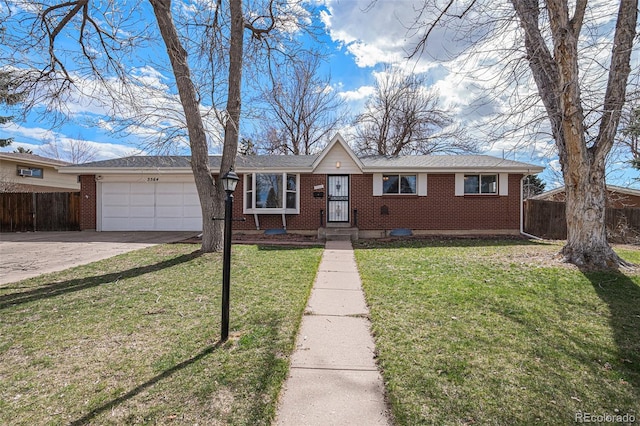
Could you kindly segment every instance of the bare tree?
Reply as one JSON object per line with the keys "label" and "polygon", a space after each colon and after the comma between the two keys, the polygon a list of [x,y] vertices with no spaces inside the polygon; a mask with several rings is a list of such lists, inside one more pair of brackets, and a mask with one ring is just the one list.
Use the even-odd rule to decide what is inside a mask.
{"label": "bare tree", "polygon": [[[138,92],[145,79],[132,79],[127,65],[141,46],[147,46],[155,40],[154,23],[160,33],[167,52],[182,113],[182,124],[177,126],[173,120],[170,136],[188,136],[192,170],[200,200],[203,220],[202,252],[222,250],[222,223],[213,219],[223,215],[224,191],[214,180],[209,165],[209,142],[213,137],[202,118],[214,114],[224,129],[221,167],[217,173],[221,175],[232,169],[235,162],[240,127],[242,78],[245,60],[245,46],[251,46],[250,54],[256,55],[262,49],[267,52],[277,52],[269,41],[272,35],[285,33],[301,22],[297,14],[304,15],[305,8],[295,8],[303,1],[269,0],[248,1],[252,10],[246,10],[242,0],[217,1],[194,12],[189,8],[175,8],[186,15],[179,32],[170,0],[149,0],[156,23],[144,22],[148,15],[147,4],[141,3],[126,7],[114,1],[75,0],[55,2],[32,2],[29,8],[14,7],[8,2],[9,12],[0,24],[11,24],[13,31],[3,39],[16,53],[4,48],[5,59],[16,66],[23,64],[25,50],[46,53],[42,61],[22,70],[22,87],[35,89],[28,106],[46,105],[47,111],[64,111],[66,103],[82,95],[98,102],[107,95],[113,102],[111,108],[115,111],[122,107],[122,99],[136,111],[148,100]],[[80,84],[89,76],[95,78],[90,88]],[[208,91],[211,105],[204,108],[201,101]],[[72,39],[78,43],[75,50],[66,49]],[[155,113],[156,118],[167,110],[163,104]],[[256,63],[265,57],[253,56]],[[252,36],[245,41],[244,31]],[[192,67],[199,73],[194,78]]]}
{"label": "bare tree", "polygon": [[40,146],[39,150],[43,155],[47,157],[69,162],[74,164],[78,164],[93,161],[97,158],[98,152],[98,148],[81,137],[74,139],[70,139],[64,144],[63,144],[56,140],[47,143]]}
{"label": "bare tree", "polygon": [[[510,19],[514,11],[520,30],[511,38],[521,45],[514,45],[511,53],[524,50],[529,70],[546,114],[549,131],[555,142],[562,170],[566,193],[568,239],[561,252],[563,260],[588,268],[615,268],[624,263],[611,248],[607,240],[605,221],[605,161],[612,148],[624,102],[637,23],[638,0],[620,0],[616,15],[611,15],[615,6],[610,1],[588,5],[587,0],[511,0],[511,12],[492,2],[479,0],[466,3],[456,0],[448,0],[443,7],[437,8],[430,2],[426,2],[421,17],[428,19],[427,23],[417,20],[425,32],[414,53],[419,55],[426,47],[431,34],[444,27],[451,28],[452,23],[467,18],[473,23],[464,41],[471,48],[498,34],[501,44],[507,40],[505,31],[512,30]],[[609,59],[602,59],[603,39],[597,28],[609,23],[614,29],[611,38]],[[518,60],[512,55],[505,55],[500,63],[514,75],[512,83],[527,82],[520,69],[516,74],[510,66]],[[500,19],[495,18],[496,10],[503,14]]]}
{"label": "bare tree", "polygon": [[640,170],[640,107],[635,106],[635,107],[630,108],[622,118],[623,123],[622,126],[622,130],[619,139],[619,143],[624,146],[631,156],[630,162],[633,167]]}
{"label": "bare tree", "polygon": [[464,134],[459,127],[454,126],[451,114],[440,105],[440,99],[437,92],[427,87],[424,75],[418,74],[404,74],[401,70],[388,67],[377,78],[373,93],[366,103],[365,112],[355,118],[356,134],[356,150],[363,154],[370,154],[394,156],[418,153],[423,154],[477,152],[477,145],[464,138]]}
{"label": "bare tree", "polygon": [[272,85],[270,89],[262,91],[262,99],[266,106],[264,110],[265,118],[262,122],[261,132],[255,139],[262,139],[262,149],[270,153],[282,154],[307,155],[317,152],[343,122],[346,114],[344,102],[332,88],[330,76],[323,77],[319,75],[322,58],[318,53],[309,53],[294,59],[278,69],[271,77]]}

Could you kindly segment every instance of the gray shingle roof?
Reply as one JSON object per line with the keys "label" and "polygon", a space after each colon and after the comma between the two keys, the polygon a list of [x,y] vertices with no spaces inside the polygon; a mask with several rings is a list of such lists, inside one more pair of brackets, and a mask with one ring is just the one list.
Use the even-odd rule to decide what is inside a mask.
{"label": "gray shingle roof", "polygon": [[415,168],[436,169],[451,168],[455,169],[478,168],[527,168],[533,166],[529,164],[485,155],[427,155],[417,156],[410,156],[390,157],[382,156],[371,156],[360,158],[366,168]]}
{"label": "gray shingle roof", "polygon": [[64,161],[48,158],[33,154],[22,153],[8,152],[0,152],[0,157],[20,161],[24,161],[26,162],[31,161],[35,161],[43,163],[47,163],[53,165],[58,165],[63,166],[70,165],[71,163]]}
{"label": "gray shingle roof", "polygon": [[[382,170],[421,169],[427,171],[431,170],[456,169],[460,170],[471,169],[516,169],[520,170],[536,169],[541,167],[521,162],[483,155],[425,155],[421,156],[402,156],[398,157],[370,156],[360,158],[366,171]],[[190,156],[132,156],[123,158],[99,161],[77,165],[71,165],[67,169],[79,168],[86,169],[153,169],[157,168],[190,169]],[[289,155],[268,155],[246,156],[238,155],[236,162],[236,171],[269,169],[274,170],[285,170],[294,169],[302,171],[307,170],[311,171],[318,155],[301,156]],[[220,167],[221,156],[210,156],[210,168],[215,169]]]}
{"label": "gray shingle roof", "polygon": [[[132,156],[128,157],[93,162],[77,165],[70,166],[81,168],[185,168],[190,169],[190,156]],[[243,168],[255,169],[266,168],[310,168],[318,155],[308,156],[280,155],[267,156],[269,155],[247,156],[238,155],[236,161],[236,168]],[[216,168],[220,166],[221,156],[210,156],[209,159],[211,168]]]}

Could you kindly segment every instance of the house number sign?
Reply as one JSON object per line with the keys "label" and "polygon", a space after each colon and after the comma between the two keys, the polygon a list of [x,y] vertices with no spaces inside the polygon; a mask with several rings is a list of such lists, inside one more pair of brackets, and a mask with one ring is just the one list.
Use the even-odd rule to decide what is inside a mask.
{"label": "house number sign", "polygon": [[148,177],[147,180],[147,182],[155,182],[159,181],[159,177]]}

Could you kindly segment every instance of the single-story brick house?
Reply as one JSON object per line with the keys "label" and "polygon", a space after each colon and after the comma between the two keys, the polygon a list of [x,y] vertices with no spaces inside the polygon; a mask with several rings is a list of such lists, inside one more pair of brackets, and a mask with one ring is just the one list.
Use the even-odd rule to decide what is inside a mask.
{"label": "single-story brick house", "polygon": [[[357,157],[339,133],[320,154],[307,156],[276,155],[238,156],[235,170],[241,179],[235,192],[234,217],[246,217],[246,222],[234,222],[234,232],[263,232],[267,229],[284,229],[288,232],[324,236],[337,231],[349,232],[357,237],[381,237],[398,228],[410,229],[414,234],[519,234],[522,229],[522,180],[526,175],[538,173],[544,169],[538,166],[484,155],[441,155],[390,157],[379,156]],[[201,230],[201,211],[188,156],[134,156],[65,167],[59,171],[80,176],[82,200],[81,213],[81,228],[100,231],[149,230]],[[211,170],[219,170],[220,156],[210,156]]]}

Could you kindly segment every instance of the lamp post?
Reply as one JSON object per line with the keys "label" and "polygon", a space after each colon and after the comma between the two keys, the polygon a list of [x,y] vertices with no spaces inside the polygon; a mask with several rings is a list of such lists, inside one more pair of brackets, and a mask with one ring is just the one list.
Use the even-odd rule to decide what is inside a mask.
{"label": "lamp post", "polygon": [[229,316],[230,294],[230,277],[231,255],[232,222],[233,192],[235,191],[239,178],[232,168],[222,176],[221,181],[224,189],[227,195],[225,202],[224,231],[223,268],[222,305],[221,336],[221,341],[224,342],[228,339],[229,331]]}

